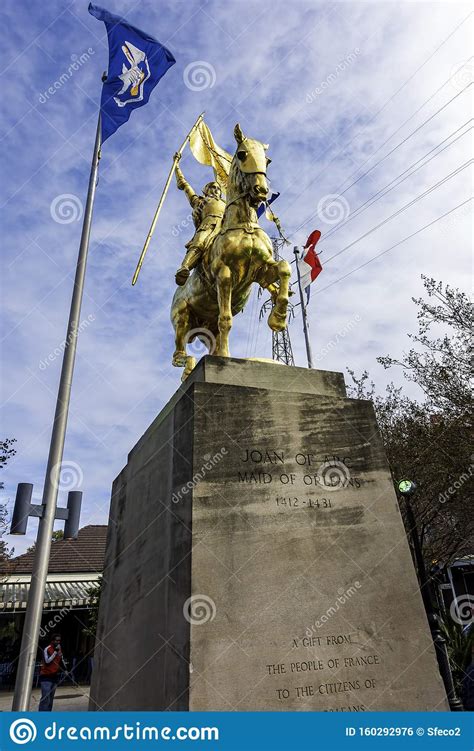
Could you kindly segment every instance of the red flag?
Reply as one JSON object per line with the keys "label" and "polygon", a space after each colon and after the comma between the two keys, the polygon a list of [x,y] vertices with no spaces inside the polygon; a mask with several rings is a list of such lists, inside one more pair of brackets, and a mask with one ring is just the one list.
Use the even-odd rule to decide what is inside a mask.
{"label": "red flag", "polygon": [[302,287],[306,292],[309,301],[310,285],[322,271],[322,265],[318,256],[315,250],[315,247],[321,236],[321,232],[318,230],[314,230],[309,236],[304,247],[304,252],[302,257],[299,262],[299,267]]}
{"label": "red flag", "polygon": [[318,230],[314,230],[309,236],[304,247],[306,249],[312,246],[314,249],[314,247],[319,240],[321,236],[321,232]]}

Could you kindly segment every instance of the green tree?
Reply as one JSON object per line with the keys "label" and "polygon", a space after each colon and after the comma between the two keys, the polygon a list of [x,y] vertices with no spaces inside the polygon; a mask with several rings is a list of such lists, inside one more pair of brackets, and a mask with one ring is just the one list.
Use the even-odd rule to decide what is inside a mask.
{"label": "green tree", "polygon": [[[4,562],[10,558],[13,551],[9,551],[7,544],[3,538],[8,531],[9,525],[8,512],[5,504],[0,503],[0,563]],[[16,450],[13,445],[17,439],[12,438],[7,438],[0,441],[0,469],[4,469],[9,459],[16,454]],[[0,480],[0,491],[4,490],[4,483]]]}
{"label": "green tree", "polygon": [[474,630],[472,629],[467,633],[463,632],[463,627],[451,618],[445,616],[440,621],[443,634],[447,643],[448,653],[457,694],[462,698],[463,690],[463,679],[469,666],[473,659],[474,641]]}
{"label": "green tree", "polygon": [[[466,294],[422,276],[428,299],[412,299],[418,308],[418,334],[408,334],[414,346],[399,359],[386,356],[377,359],[386,368],[401,367],[407,380],[417,382],[425,396],[419,401],[403,394],[403,389],[390,384],[383,395],[378,395],[366,371],[358,378],[351,370],[352,384],[350,394],[357,398],[368,398],[373,400],[394,482],[406,477],[417,482],[418,490],[412,502],[427,569],[435,561],[445,564],[460,556],[474,552],[474,515],[470,512],[474,467],[470,445],[472,398],[470,387],[470,335],[473,319],[472,309]],[[435,329],[444,328],[440,336]]]}
{"label": "green tree", "polygon": [[101,594],[103,583],[103,578],[101,575],[97,581],[87,589],[87,593],[90,599],[88,610],[88,626],[83,630],[86,635],[96,637],[96,633],[98,624],[98,618]]}
{"label": "green tree", "polygon": [[[455,416],[461,419],[463,425],[468,425],[472,404],[472,330],[474,321],[473,308],[466,294],[460,291],[433,279],[422,276],[424,284],[429,300],[411,298],[418,307],[418,333],[407,335],[419,348],[413,347],[399,360],[388,356],[377,358],[386,369],[395,365],[402,368],[406,378],[417,383],[425,394],[427,406],[433,414]],[[442,326],[445,330],[441,336],[433,335],[433,327]]]}

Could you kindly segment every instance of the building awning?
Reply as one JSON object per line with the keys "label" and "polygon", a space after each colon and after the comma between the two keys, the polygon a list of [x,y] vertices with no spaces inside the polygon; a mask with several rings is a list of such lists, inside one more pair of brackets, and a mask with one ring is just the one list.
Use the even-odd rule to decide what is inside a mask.
{"label": "building awning", "polygon": [[[97,578],[77,581],[71,580],[47,581],[46,586],[43,610],[57,610],[63,608],[74,608],[85,607],[91,604],[90,588],[97,583]],[[12,582],[7,581],[0,583],[0,613],[25,611],[30,587],[29,581]]]}

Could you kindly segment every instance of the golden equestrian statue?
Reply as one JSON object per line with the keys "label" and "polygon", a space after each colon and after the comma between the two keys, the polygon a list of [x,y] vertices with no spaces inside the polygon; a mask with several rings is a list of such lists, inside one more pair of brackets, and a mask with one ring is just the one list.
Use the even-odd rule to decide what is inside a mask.
{"label": "golden equestrian statue", "polygon": [[[171,308],[171,318],[175,331],[175,348],[172,365],[184,368],[183,380],[195,366],[195,358],[187,355],[186,346],[198,338],[212,354],[229,357],[229,335],[234,315],[242,311],[250,296],[252,284],[256,283],[271,293],[273,305],[267,323],[273,331],[281,331],[286,327],[291,267],[286,260],[275,261],[271,239],[258,224],[257,209],[267,198],[269,189],[266,177],[267,167],[271,160],[265,155],[269,146],[244,135],[238,123],[233,131],[238,148],[233,157],[217,145],[203,120],[202,113],[176,154],[134,274],[132,285],[136,282],[174,172],[178,188],[184,191],[193,209],[194,235],[186,245],[186,254],[176,274],[176,282],[179,286],[174,295]],[[205,185],[202,195],[198,195],[186,180],[179,166],[182,152],[187,142],[197,160],[214,168],[216,180]],[[279,221],[267,207],[268,213],[281,233]],[[223,186],[227,193],[224,201],[222,190]]]}
{"label": "golden equestrian statue", "polygon": [[[272,243],[269,237],[259,225],[256,210],[267,197],[269,189],[266,177],[267,166],[271,160],[266,157],[267,145],[245,136],[238,123],[233,130],[237,146],[229,171],[225,206],[221,217],[220,195],[209,192],[210,183],[205,187],[204,196],[198,198],[188,185],[188,196],[200,215],[196,217],[197,230],[192,240],[187,244],[188,252],[181,268],[189,269],[196,263],[194,270],[174,294],[171,310],[171,320],[175,329],[175,350],[172,361],[173,365],[185,368],[184,377],[193,369],[195,362],[186,352],[186,345],[197,337],[207,346],[211,354],[229,357],[229,335],[234,315],[242,311],[250,295],[252,284],[256,283],[270,291],[274,304],[267,323],[273,331],[281,331],[286,327],[291,268],[287,260],[274,260]],[[186,190],[183,173],[177,172],[178,186]],[[177,273],[179,282],[181,269]]]}

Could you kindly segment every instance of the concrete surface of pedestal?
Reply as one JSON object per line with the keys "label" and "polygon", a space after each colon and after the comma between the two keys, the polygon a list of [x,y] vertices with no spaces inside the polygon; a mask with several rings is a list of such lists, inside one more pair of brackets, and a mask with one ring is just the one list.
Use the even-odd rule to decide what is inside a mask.
{"label": "concrete surface of pedestal", "polygon": [[110,518],[90,708],[110,710],[446,710],[447,705],[401,517],[371,403],[347,398],[342,374],[245,360],[205,357],[130,452],[127,464],[113,484]]}

